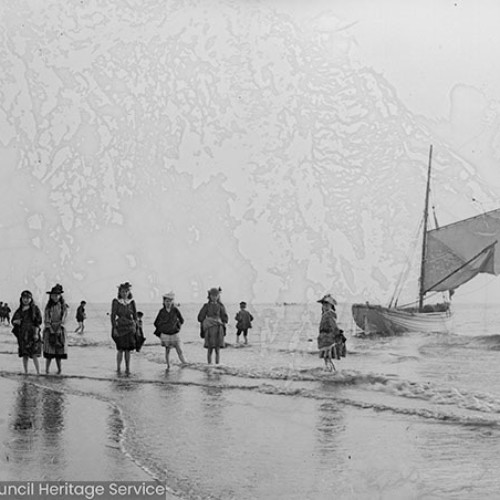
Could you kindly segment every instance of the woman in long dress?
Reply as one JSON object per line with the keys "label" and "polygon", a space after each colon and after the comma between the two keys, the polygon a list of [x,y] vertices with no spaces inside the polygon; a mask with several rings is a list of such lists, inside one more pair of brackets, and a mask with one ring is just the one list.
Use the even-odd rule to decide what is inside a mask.
{"label": "woman in long dress", "polygon": [[112,337],[115,343],[117,351],[116,361],[117,365],[117,372],[121,373],[121,366],[123,358],[125,358],[125,372],[128,376],[130,372],[130,352],[136,349],[137,317],[136,305],[131,292],[131,284],[127,282],[119,285],[117,298],[113,299],[111,309]]}
{"label": "woman in long dress", "polygon": [[28,374],[28,359],[32,358],[38,376],[40,372],[38,359],[41,355],[42,345],[40,333],[40,327],[42,323],[42,318],[40,310],[33,300],[32,293],[25,289],[21,294],[19,307],[14,313],[12,318],[13,330],[18,342],[18,354],[23,360],[24,373]]}
{"label": "woman in long dress", "polygon": [[213,352],[215,349],[215,363],[219,365],[220,359],[220,349],[226,346],[224,338],[226,330],[226,325],[228,321],[228,316],[225,307],[220,300],[220,288],[211,288],[208,293],[208,302],[204,304],[198,315],[198,320],[201,324],[201,330],[204,337],[204,346],[207,350],[207,362],[211,365]]}
{"label": "woman in long dress", "polygon": [[48,375],[52,359],[55,359],[57,367],[57,374],[61,374],[61,363],[62,359],[67,359],[67,341],[65,327],[65,323],[67,315],[68,307],[63,298],[63,287],[59,284],[57,284],[48,292],[49,298],[44,311],[43,351],[43,355],[46,360],[46,366],[45,371]]}

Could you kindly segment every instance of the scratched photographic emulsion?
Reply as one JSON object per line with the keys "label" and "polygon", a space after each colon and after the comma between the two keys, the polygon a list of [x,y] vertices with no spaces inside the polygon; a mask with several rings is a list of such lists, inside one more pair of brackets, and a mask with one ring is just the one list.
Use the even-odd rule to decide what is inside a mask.
{"label": "scratched photographic emulsion", "polygon": [[1,498],[285,500],[494,499],[500,490],[500,70],[498,63],[500,4],[491,0],[75,0],[0,0],[0,494]]}

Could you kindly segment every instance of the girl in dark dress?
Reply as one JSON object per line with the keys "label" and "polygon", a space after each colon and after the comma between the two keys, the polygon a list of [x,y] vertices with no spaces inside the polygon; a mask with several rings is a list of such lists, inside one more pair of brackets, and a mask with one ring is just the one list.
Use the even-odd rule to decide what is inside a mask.
{"label": "girl in dark dress", "polygon": [[41,346],[40,327],[42,323],[42,318],[40,310],[34,302],[30,291],[26,290],[21,293],[19,308],[15,312],[12,319],[13,330],[18,342],[18,355],[23,358],[24,373],[28,374],[28,358],[32,358],[38,376],[40,372],[38,359],[41,354]]}
{"label": "girl in dark dress", "polygon": [[117,353],[116,361],[117,363],[117,372],[121,373],[121,365],[123,357],[125,357],[125,371],[127,375],[130,373],[130,352],[136,349],[137,315],[136,305],[130,290],[131,284],[127,282],[119,285],[118,290],[118,297],[112,300],[111,315],[112,337],[116,345]]}
{"label": "girl in dark dress", "polygon": [[215,361],[218,365],[220,361],[220,348],[226,347],[224,339],[228,317],[225,307],[220,300],[220,288],[211,288],[208,293],[208,302],[204,304],[198,315],[198,320],[201,324],[202,331],[205,339],[204,346],[207,350],[207,361],[210,365],[212,361],[212,353],[215,349]]}
{"label": "girl in dark dress", "polygon": [[65,322],[67,315],[68,307],[63,298],[63,289],[60,284],[56,284],[48,293],[50,296],[45,308],[44,315],[43,348],[43,355],[46,360],[46,374],[49,373],[50,366],[52,359],[55,359],[57,367],[57,374],[61,374],[61,359],[67,359],[67,341],[65,327]]}

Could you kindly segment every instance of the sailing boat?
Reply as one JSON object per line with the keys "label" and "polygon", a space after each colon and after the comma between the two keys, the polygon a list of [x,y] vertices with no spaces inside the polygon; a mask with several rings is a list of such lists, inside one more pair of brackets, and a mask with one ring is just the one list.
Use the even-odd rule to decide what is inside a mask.
{"label": "sailing boat", "polygon": [[397,334],[407,332],[445,333],[450,331],[452,320],[449,300],[436,305],[424,304],[425,295],[432,292],[449,292],[450,299],[457,288],[482,273],[486,273],[496,275],[500,274],[500,252],[495,253],[497,243],[500,238],[500,208],[444,226],[428,230],[429,201],[432,155],[432,144],[430,150],[425,201],[419,286],[418,307],[398,307],[391,304],[387,307],[373,304],[353,304],[352,311],[355,324],[366,333]]}

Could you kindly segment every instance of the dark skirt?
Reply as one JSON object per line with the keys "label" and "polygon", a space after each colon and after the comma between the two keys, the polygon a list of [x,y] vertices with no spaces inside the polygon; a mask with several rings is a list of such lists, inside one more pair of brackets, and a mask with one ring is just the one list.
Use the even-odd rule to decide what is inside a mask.
{"label": "dark skirt", "polygon": [[[31,325],[26,328],[21,328],[21,331],[17,338],[18,344],[18,357],[27,357],[32,358],[41,356],[42,350],[42,342],[38,334],[39,329]],[[38,338],[35,341],[35,335]]]}
{"label": "dark skirt", "polygon": [[47,359],[67,359],[67,345],[65,331],[64,327],[60,326],[54,334],[49,328],[44,328],[43,339],[43,357]]}
{"label": "dark skirt", "polygon": [[130,323],[124,324],[119,324],[114,328],[112,337],[115,343],[117,351],[131,351],[136,350],[136,322],[130,319]]}
{"label": "dark skirt", "polygon": [[208,349],[209,348],[224,348],[225,346],[224,333],[225,335],[225,329],[223,325],[216,325],[205,329],[205,336],[204,347]]}

